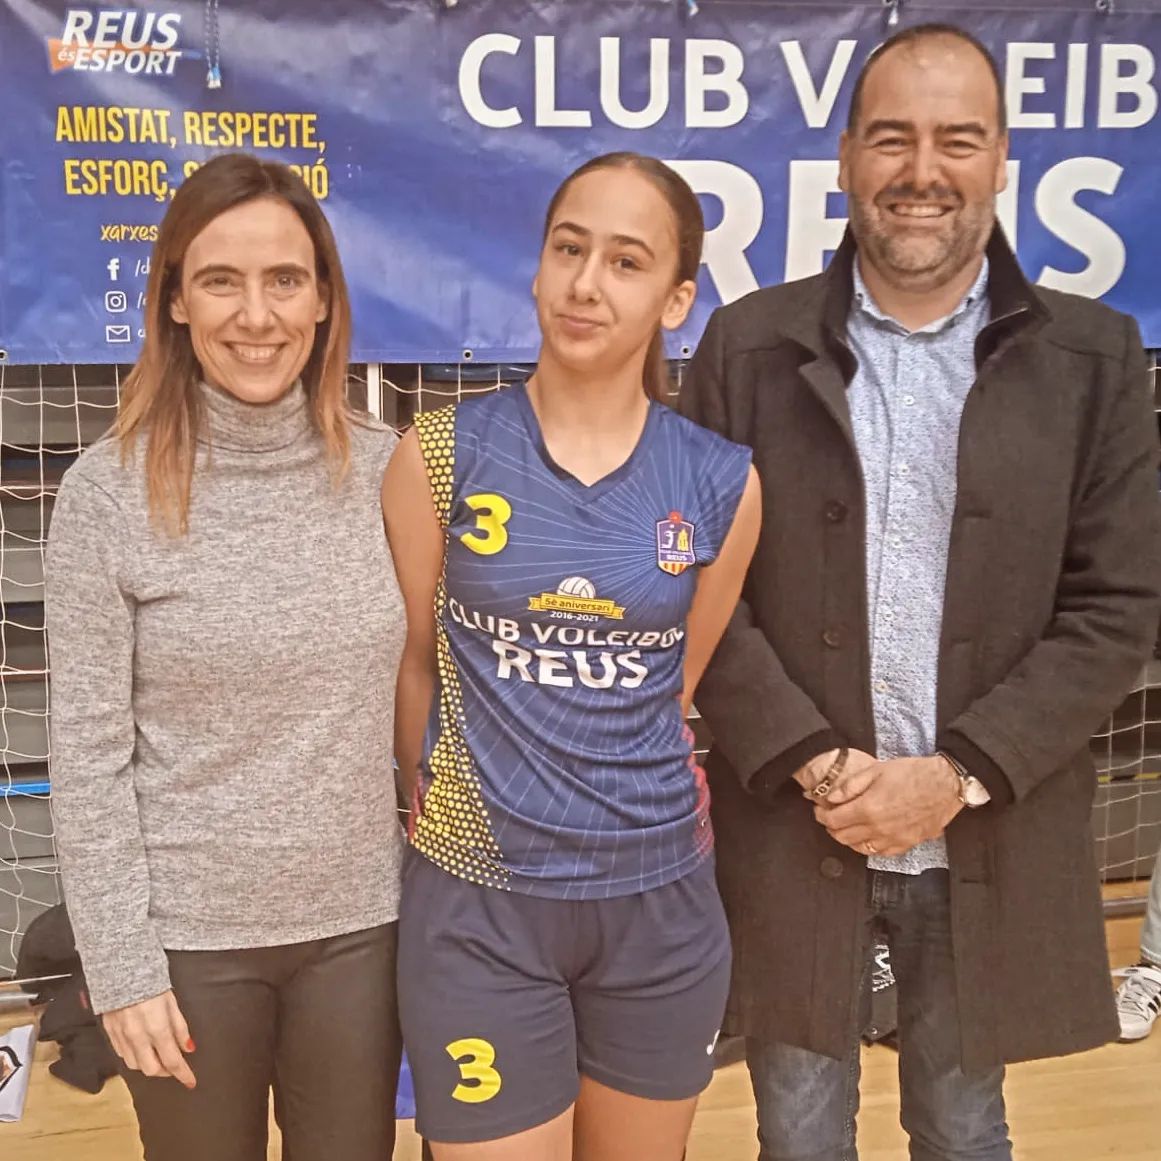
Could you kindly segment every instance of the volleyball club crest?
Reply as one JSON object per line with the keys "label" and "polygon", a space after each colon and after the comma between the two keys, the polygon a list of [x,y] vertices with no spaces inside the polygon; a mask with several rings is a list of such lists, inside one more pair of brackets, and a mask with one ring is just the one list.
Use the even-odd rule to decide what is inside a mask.
{"label": "volleyball club crest", "polygon": [[657,542],[657,561],[659,568],[673,575],[679,575],[697,562],[694,552],[694,524],[683,520],[680,512],[672,511],[667,518],[657,522],[656,530]]}

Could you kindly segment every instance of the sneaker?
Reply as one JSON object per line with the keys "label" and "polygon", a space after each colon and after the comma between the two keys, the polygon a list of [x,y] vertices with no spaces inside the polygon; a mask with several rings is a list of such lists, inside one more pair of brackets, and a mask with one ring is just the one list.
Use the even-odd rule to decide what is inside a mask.
{"label": "sneaker", "polygon": [[1113,973],[1123,981],[1117,989],[1116,1002],[1120,1024],[1122,1041],[1136,1041],[1148,1036],[1161,1011],[1161,969],[1142,964]]}

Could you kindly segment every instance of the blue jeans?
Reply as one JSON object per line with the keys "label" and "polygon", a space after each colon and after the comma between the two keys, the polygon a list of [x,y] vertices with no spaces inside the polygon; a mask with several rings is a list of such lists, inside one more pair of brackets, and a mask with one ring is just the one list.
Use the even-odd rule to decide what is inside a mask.
{"label": "blue jeans", "polygon": [[[902,1125],[909,1135],[911,1161],[1011,1161],[1012,1153],[1005,1117],[1002,1068],[972,1075],[961,1071],[961,1042],[951,937],[949,877],[946,870],[932,870],[916,876],[879,871],[869,873],[871,927],[866,935],[869,949],[872,928],[885,933],[898,990],[898,1030]],[[848,1056],[838,1060],[785,1044],[747,1041],[747,1057],[757,1104],[761,1161],[857,1161],[855,1122],[859,1104],[860,1040],[854,1028]],[[864,1005],[868,999],[869,975],[865,972],[861,991]]]}

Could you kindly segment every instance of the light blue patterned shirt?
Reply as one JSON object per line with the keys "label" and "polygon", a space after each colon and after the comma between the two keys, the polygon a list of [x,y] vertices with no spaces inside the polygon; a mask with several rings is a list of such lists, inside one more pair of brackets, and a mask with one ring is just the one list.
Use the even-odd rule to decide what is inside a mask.
{"label": "light blue patterned shirt", "polygon": [[[871,660],[871,683],[878,758],[926,756],[935,751],[938,666],[949,543],[957,495],[957,452],[963,406],[976,376],[975,339],[990,319],[986,258],[979,276],[954,313],[913,332],[882,312],[867,290],[855,261],[854,296],[847,324],[847,341],[859,364],[847,395],[865,486],[867,599]],[[926,841],[900,857],[870,857],[871,868],[914,874],[948,864],[944,839]]]}

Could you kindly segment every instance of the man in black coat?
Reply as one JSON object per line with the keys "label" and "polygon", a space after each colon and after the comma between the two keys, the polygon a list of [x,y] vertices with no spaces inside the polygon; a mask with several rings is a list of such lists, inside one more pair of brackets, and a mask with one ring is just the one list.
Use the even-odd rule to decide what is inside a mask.
{"label": "man in black coat", "polygon": [[1001,82],[987,50],[956,28],[927,25],[901,32],[873,55],[858,81],[841,147],[841,185],[848,195],[851,229],[825,275],[757,292],[713,314],[682,391],[685,413],[753,449],[763,485],[764,528],[740,604],[695,699],[715,738],[709,761],[720,883],[734,939],[734,976],[726,1030],[744,1034],[758,1106],[762,1161],[845,1161],[853,1156],[869,944],[886,935],[898,984],[902,1117],[915,1161],[1010,1161],[1002,1087],[1005,1062],[1090,1049],[1116,1035],[1090,823],[1095,777],[1087,740],[1135,680],[1156,631],[1161,563],[1156,430],[1140,339],[1133,321],[1097,303],[1029,285],[995,221],[995,199],[1006,183],[1007,138]]}

